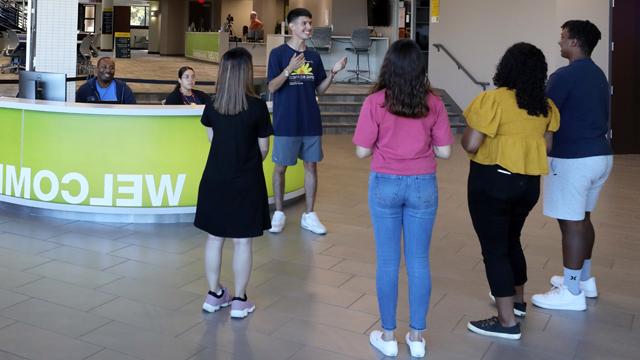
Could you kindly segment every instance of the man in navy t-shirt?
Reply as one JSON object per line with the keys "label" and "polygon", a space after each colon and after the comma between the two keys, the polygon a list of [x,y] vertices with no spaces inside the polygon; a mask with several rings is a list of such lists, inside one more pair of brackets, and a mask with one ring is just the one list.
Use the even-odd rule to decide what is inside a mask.
{"label": "man in navy t-shirt", "polygon": [[569,65],[559,69],[550,76],[547,88],[547,95],[556,105],[561,113],[560,130],[554,133],[552,150],[549,155],[550,173],[544,180],[544,214],[558,220],[562,236],[564,276],[552,276],[550,281],[554,288],[547,293],[534,295],[531,301],[537,306],[550,309],[569,310],[586,310],[586,297],[597,297],[595,278],[591,276],[591,258],[595,237],[593,225],[590,220],[590,214],[595,208],[600,191],[611,171],[613,159],[612,152],[608,138],[610,88],[604,72],[591,60],[591,54],[602,35],[595,25],[588,21],[572,20],[563,24],[560,40],[561,56],[570,60]]}
{"label": "man in navy t-shirt", "polygon": [[317,164],[323,157],[321,143],[322,127],[319,107],[315,96],[325,92],[338,72],[346,67],[346,56],[334,65],[328,77],[320,56],[316,51],[308,50],[304,42],[312,35],[312,15],[307,9],[295,8],[288,13],[287,20],[291,36],[288,42],[272,50],[269,56],[268,73],[268,89],[273,94],[274,140],[272,158],[275,164],[273,176],[274,197],[276,210],[273,216],[270,232],[278,233],[283,230],[286,218],[282,210],[286,168],[296,164],[298,157],[304,161],[305,177],[306,211],[302,216],[301,226],[317,234],[326,234],[326,228],[320,221],[313,209],[317,187]]}

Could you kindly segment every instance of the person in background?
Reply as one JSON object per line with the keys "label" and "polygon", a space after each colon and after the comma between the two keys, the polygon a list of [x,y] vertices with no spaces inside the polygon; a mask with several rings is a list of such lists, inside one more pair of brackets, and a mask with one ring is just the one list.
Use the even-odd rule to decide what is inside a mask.
{"label": "person in background", "polygon": [[194,69],[188,66],[183,66],[178,71],[178,83],[173,91],[166,98],[164,104],[167,105],[203,105],[211,101],[210,97],[204,92],[194,89],[196,78]]}
{"label": "person in background", "polygon": [[81,103],[107,103],[130,104],[136,104],[136,99],[134,93],[124,81],[115,79],[115,63],[111,57],[103,57],[98,60],[96,67],[96,76],[86,81],[76,92],[76,102]]}
{"label": "person in background", "polygon": [[524,300],[524,286],[527,280],[526,263],[520,240],[521,230],[530,211],[538,201],[540,190],[540,176],[548,173],[547,153],[551,146],[551,134],[560,127],[560,114],[552,101],[545,96],[545,85],[547,77],[547,63],[541,50],[530,44],[521,42],[510,47],[501,58],[493,79],[496,89],[483,92],[473,100],[464,113],[468,126],[463,134],[462,145],[469,155],[470,167],[468,179],[468,206],[474,228],[479,240],[490,290],[497,307],[498,315],[484,320],[471,321],[466,325],[470,331],[483,335],[511,339],[521,339],[520,325],[514,316],[524,317],[526,313],[526,304]]}
{"label": "person in background", "polygon": [[552,276],[550,280],[553,289],[544,294],[537,294],[532,297],[532,303],[538,307],[561,310],[586,310],[586,298],[594,298],[598,296],[595,279],[591,274],[591,262],[596,233],[589,217],[596,206],[600,192],[612,170],[613,162],[612,150],[607,136],[609,129],[610,86],[604,73],[591,59],[591,54],[601,37],[601,33],[592,22],[580,20],[571,20],[563,24],[559,43],[562,56],[570,61],[569,65],[559,69],[550,76],[546,94],[559,106],[563,125],[553,138],[553,146],[550,155],[551,174],[544,178],[543,214],[557,220],[562,234],[563,276]]}
{"label": "person in background", "polygon": [[279,233],[283,231],[286,219],[283,209],[283,200],[286,168],[295,165],[299,157],[304,163],[305,178],[304,182],[306,205],[306,209],[301,218],[301,227],[317,234],[326,234],[326,228],[320,221],[314,210],[317,187],[317,164],[323,157],[321,142],[322,134],[322,126],[319,106],[315,95],[324,93],[328,89],[337,73],[345,68],[347,60],[346,56],[335,63],[327,77],[320,55],[306,47],[305,40],[310,39],[312,35],[312,15],[307,9],[295,8],[288,13],[287,20],[291,36],[287,43],[281,45],[272,50],[269,56],[267,77],[269,90],[273,95],[274,135],[274,145],[272,157],[274,163],[273,182],[275,209],[270,232]]}
{"label": "person in background", "polygon": [[258,17],[257,12],[253,11],[251,11],[250,16],[250,24],[248,30],[251,31],[258,31],[263,30],[264,25],[262,21],[258,19]]}
{"label": "person in background", "polygon": [[438,193],[436,177],[436,158],[449,158],[453,141],[447,111],[441,99],[431,91],[426,74],[426,66],[417,43],[407,39],[394,42],[385,56],[379,77],[379,81],[365,100],[360,113],[353,139],[359,159],[372,156],[369,183],[368,199],[376,246],[376,286],[382,329],[371,331],[369,342],[386,356],[397,356],[398,348],[394,335],[398,294],[398,277],[401,255],[401,234],[404,241],[404,250],[409,286],[410,329],[405,338],[413,357],[425,356],[425,341],[421,334],[426,330],[426,319],[431,291],[429,252],[432,231],[438,205]]}
{"label": "person in background", "polygon": [[[243,318],[255,310],[255,304],[248,300],[246,291],[252,268],[252,238],[261,236],[270,225],[268,198],[262,163],[269,151],[269,137],[273,132],[267,105],[255,93],[253,87],[253,68],[251,54],[245,48],[234,48],[223,54],[219,68],[216,97],[214,101],[206,103],[201,122],[207,128],[211,143],[209,154],[199,187],[194,225],[209,234],[205,246],[205,269],[209,290],[202,308],[209,313],[231,304],[230,317]],[[234,245],[233,265],[235,290],[233,298],[220,282],[222,251],[225,238],[232,238]]]}

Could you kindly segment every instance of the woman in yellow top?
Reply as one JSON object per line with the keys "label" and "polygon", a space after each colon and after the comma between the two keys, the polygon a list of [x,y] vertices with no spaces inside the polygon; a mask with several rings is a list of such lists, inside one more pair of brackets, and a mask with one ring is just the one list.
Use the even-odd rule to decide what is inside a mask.
{"label": "woman in yellow top", "polygon": [[493,80],[497,89],[484,92],[474,99],[464,112],[468,125],[462,139],[462,146],[469,154],[471,161],[468,183],[468,205],[474,228],[480,241],[488,282],[498,310],[498,316],[483,320],[468,322],[468,329],[479,334],[517,340],[521,337],[520,327],[514,316],[524,317],[527,311],[523,296],[526,279],[526,263],[520,241],[521,230],[530,211],[536,205],[540,191],[540,176],[548,173],[546,153],[551,148],[551,133],[558,130],[560,117],[558,109],[545,95],[547,65],[543,53],[533,45],[526,43],[517,43],[509,48],[500,60]]}

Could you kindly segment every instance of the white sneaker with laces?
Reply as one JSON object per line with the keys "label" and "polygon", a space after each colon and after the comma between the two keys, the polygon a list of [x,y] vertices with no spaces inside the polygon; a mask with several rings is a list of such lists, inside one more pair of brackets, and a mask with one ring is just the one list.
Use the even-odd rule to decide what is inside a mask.
{"label": "white sneaker with laces", "polygon": [[[580,288],[584,293],[586,298],[594,298],[598,297],[598,294],[596,284],[595,277],[591,277],[584,281],[580,281]],[[564,276],[552,276],[550,280],[551,286],[558,287],[564,284]]]}
{"label": "white sneaker with laces", "polygon": [[271,222],[271,227],[268,232],[275,233],[279,233],[283,231],[285,225],[286,217],[283,211],[276,210],[273,215]]}
{"label": "white sneaker with laces", "polygon": [[327,233],[325,226],[321,223],[315,212],[308,213],[303,213],[301,220],[301,227],[319,235],[323,235]]}
{"label": "white sneaker with laces", "polygon": [[398,352],[398,346],[396,340],[384,341],[382,338],[383,332],[378,330],[375,330],[370,333],[370,338],[369,338],[371,345],[372,345],[383,354],[386,356],[397,356]]}
{"label": "white sneaker with laces", "polygon": [[406,342],[409,347],[410,352],[411,356],[417,358],[421,358],[425,356],[425,351],[426,343],[424,339],[425,338],[421,338],[421,341],[411,341],[410,339],[410,335],[408,332],[405,337]]}
{"label": "white sneaker with laces", "polygon": [[542,294],[536,294],[532,296],[531,301],[534,305],[542,308],[558,310],[565,310],[582,311],[586,310],[586,304],[585,295],[583,291],[576,295],[572,294],[566,286],[560,285],[559,287],[555,287],[546,293]]}

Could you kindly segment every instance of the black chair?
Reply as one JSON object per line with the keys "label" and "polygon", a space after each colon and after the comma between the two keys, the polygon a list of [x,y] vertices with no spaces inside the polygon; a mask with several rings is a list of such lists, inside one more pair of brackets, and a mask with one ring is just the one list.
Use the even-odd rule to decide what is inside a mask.
{"label": "black chair", "polygon": [[331,47],[332,43],[331,39],[332,33],[331,27],[314,27],[313,31],[313,35],[310,41],[312,48],[319,52],[327,53],[331,52]]}
{"label": "black chair", "polygon": [[91,46],[93,41],[92,36],[85,36],[78,47],[77,56],[77,75],[91,75],[94,71],[94,67],[91,60],[92,58],[92,51]]}
{"label": "black chair", "polygon": [[[351,38],[352,47],[345,49],[356,55],[356,70],[349,70],[349,72],[353,72],[354,74],[345,80],[348,82],[361,83],[372,83],[371,79],[363,75],[363,73],[370,73],[369,53],[372,43],[369,34],[369,29],[365,28],[359,28],[353,30]],[[360,67],[360,55],[367,55],[367,70],[362,70]]]}
{"label": "black chair", "polygon": [[17,33],[11,29],[7,29],[6,33],[6,37],[4,55],[5,57],[9,57],[10,59],[9,63],[5,64],[0,67],[0,72],[2,73],[13,72],[17,73],[21,70],[25,70],[26,58],[26,44],[20,42]]}

